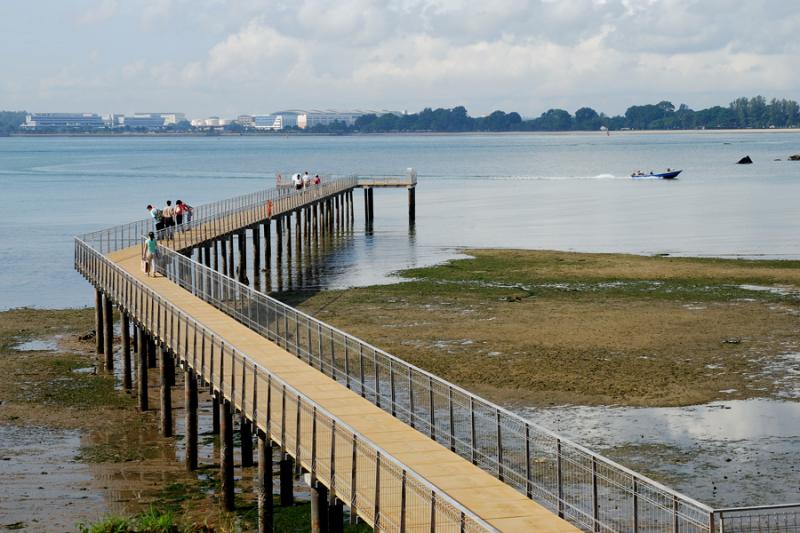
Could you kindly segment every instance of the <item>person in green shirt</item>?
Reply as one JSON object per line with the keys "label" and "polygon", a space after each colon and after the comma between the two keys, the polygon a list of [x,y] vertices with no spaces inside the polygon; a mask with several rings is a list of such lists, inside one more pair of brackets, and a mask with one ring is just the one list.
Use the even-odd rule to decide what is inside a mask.
{"label": "person in green shirt", "polygon": [[155,261],[157,253],[157,241],[153,232],[149,232],[146,240],[142,258],[145,275],[154,277],[156,276],[155,267]]}

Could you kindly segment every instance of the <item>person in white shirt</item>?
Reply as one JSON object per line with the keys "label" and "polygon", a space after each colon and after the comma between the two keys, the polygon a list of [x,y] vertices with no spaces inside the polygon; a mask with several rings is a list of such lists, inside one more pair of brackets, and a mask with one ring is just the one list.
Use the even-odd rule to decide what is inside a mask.
{"label": "person in white shirt", "polygon": [[304,188],[308,186],[310,182],[311,178],[307,170],[302,177],[302,183]]}
{"label": "person in white shirt", "polygon": [[300,174],[299,173],[295,173],[294,175],[293,173],[292,180],[293,184],[297,190],[303,189],[302,188],[302,179]]}

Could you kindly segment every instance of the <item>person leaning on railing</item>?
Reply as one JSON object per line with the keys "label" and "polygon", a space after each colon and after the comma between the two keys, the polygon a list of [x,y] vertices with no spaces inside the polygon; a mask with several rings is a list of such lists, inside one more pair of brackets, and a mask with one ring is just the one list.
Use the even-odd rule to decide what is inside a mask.
{"label": "person leaning on railing", "polygon": [[161,231],[164,227],[163,215],[162,210],[150,204],[147,205],[147,210],[151,217],[153,218],[155,231]]}

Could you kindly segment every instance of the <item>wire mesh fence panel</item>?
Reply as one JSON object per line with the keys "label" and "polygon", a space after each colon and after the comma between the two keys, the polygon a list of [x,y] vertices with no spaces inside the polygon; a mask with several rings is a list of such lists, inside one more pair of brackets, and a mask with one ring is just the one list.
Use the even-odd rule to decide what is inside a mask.
{"label": "wire mesh fence panel", "polygon": [[747,533],[764,532],[777,533],[800,532],[800,503],[795,504],[740,508],[716,510],[714,514],[716,529],[719,533]]}

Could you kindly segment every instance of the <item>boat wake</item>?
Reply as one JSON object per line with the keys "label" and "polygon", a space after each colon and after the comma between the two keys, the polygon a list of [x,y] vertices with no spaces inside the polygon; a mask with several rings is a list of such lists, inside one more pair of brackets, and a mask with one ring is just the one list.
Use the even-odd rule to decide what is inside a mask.
{"label": "boat wake", "polygon": [[489,177],[490,180],[507,181],[555,181],[578,180],[615,180],[630,179],[624,176],[617,176],[605,173],[591,176],[497,176]]}

